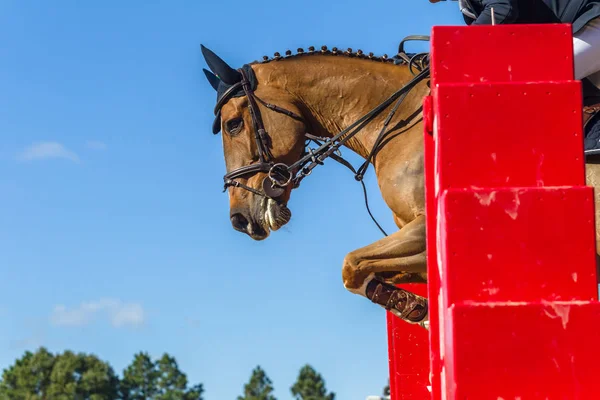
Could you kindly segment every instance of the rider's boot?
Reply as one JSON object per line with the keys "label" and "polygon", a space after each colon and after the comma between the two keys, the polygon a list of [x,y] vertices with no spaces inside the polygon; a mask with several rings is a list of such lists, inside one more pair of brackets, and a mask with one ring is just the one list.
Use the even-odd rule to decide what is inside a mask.
{"label": "rider's boot", "polygon": [[587,151],[596,150],[600,150],[600,103],[592,105],[586,106],[583,109],[583,120],[584,142],[584,149]]}

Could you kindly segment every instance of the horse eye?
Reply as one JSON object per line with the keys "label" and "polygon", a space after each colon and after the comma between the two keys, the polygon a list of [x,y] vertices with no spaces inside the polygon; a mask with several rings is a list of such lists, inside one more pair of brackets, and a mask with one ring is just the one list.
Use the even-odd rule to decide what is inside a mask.
{"label": "horse eye", "polygon": [[226,125],[226,129],[230,134],[234,135],[239,133],[243,126],[243,119],[241,118],[237,118],[227,121]]}

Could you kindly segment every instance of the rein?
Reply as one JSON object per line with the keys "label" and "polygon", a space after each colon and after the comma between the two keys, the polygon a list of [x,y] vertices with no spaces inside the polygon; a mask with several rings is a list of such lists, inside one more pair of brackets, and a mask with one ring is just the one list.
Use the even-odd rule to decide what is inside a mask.
{"label": "rein", "polygon": [[[382,143],[389,124],[401,104],[409,92],[421,81],[429,76],[429,66],[425,66],[422,70],[400,89],[360,118],[331,138],[324,138],[305,133],[306,140],[304,154],[299,160],[290,165],[275,162],[269,149],[270,145],[270,137],[265,129],[260,111],[256,103],[260,103],[268,109],[288,116],[303,123],[303,118],[289,110],[265,102],[257,96],[252,89],[246,71],[242,69],[238,69],[242,77],[241,81],[232,86],[221,98],[215,107],[215,115],[229,99],[231,94],[242,88],[249,102],[249,106],[259,157],[259,162],[238,168],[224,175],[224,192],[229,186],[242,188],[258,195],[275,200],[283,194],[287,186],[292,185],[292,188],[297,188],[302,180],[311,173],[316,166],[324,164],[325,159],[331,158],[350,169],[355,174],[355,179],[362,184],[367,211],[381,232],[387,237],[387,234],[375,219],[369,208],[366,188],[363,181],[364,175],[371,161],[382,147]],[[357,170],[346,160],[341,156],[340,147],[353,137],[372,121],[394,102],[396,102],[388,114],[386,119],[371,151],[365,161]],[[251,187],[236,180],[241,177],[259,172],[268,173],[262,183],[262,191]],[[319,146],[315,149],[307,147],[311,141]]]}

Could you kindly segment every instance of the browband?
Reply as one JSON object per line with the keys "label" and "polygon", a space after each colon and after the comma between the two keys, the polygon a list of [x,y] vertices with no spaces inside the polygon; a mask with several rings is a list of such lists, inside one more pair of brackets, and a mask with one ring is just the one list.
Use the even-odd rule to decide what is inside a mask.
{"label": "browband", "polygon": [[[215,118],[213,125],[213,134],[219,133],[221,129],[221,109],[225,103],[232,98],[244,96],[245,93],[243,89],[243,79],[240,73],[240,81],[232,85],[228,85],[221,80],[217,90],[217,102],[214,110]],[[254,91],[258,84],[255,73],[248,63],[242,66],[248,81],[251,90]]]}

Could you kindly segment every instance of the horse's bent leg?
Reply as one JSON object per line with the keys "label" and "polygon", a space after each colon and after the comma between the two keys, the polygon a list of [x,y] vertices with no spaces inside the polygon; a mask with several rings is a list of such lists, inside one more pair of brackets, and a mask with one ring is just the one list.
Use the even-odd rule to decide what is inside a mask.
{"label": "horse's bent leg", "polygon": [[384,281],[380,276],[395,274],[401,277],[406,277],[405,282],[426,280],[425,216],[420,216],[405,226],[400,230],[372,244],[349,253],[344,260],[342,274],[345,287],[352,292],[363,296],[387,309],[404,320],[411,323],[420,323],[426,320],[427,314],[427,300]]}

